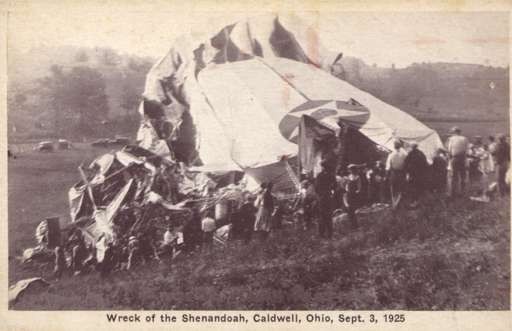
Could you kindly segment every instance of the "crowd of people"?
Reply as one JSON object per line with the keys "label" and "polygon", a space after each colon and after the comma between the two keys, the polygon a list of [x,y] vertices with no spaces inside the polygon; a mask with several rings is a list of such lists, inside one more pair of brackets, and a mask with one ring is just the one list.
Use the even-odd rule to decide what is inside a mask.
{"label": "crowd of people", "polygon": [[305,228],[311,228],[316,219],[318,226],[318,235],[323,238],[332,238],[333,214],[336,209],[341,209],[346,212],[350,225],[354,228],[358,227],[356,210],[363,206],[378,203],[387,203],[395,210],[407,204],[408,208],[416,208],[423,194],[428,191],[452,197],[465,196],[468,182],[489,199],[493,195],[508,196],[509,188],[505,178],[510,164],[510,146],[505,135],[499,135],[497,139],[490,135],[487,145],[479,135],[471,142],[463,136],[459,128],[453,127],[445,148],[438,149],[431,164],[415,142],[405,144],[401,141],[395,141],[393,150],[388,155],[386,160],[379,160],[372,164],[350,164],[345,168],[337,169],[327,161],[322,162],[322,170],[315,179],[303,178],[301,185],[301,214]]}
{"label": "crowd of people", "polygon": [[447,151],[450,161],[447,169],[451,170],[450,191],[451,195],[459,195],[463,194],[466,188],[466,182],[475,183],[480,183],[483,194],[493,194],[495,190],[502,196],[508,195],[509,190],[509,186],[506,181],[506,175],[510,165],[510,145],[507,140],[507,136],[503,134],[498,135],[497,140],[492,136],[488,136],[488,143],[484,143],[482,137],[476,136],[471,144],[468,139],[461,134],[460,129],[455,127],[447,143]]}
{"label": "crowd of people", "polygon": [[54,249],[55,276],[59,277],[68,269],[74,275],[96,270],[104,277],[114,269],[129,270],[140,264],[171,259],[179,253],[208,250],[213,246],[215,231],[229,224],[229,239],[247,243],[252,240],[265,241],[272,230],[281,228],[285,214],[291,215],[292,220],[307,232],[317,225],[318,237],[328,239],[333,236],[333,216],[339,211],[345,214],[349,225],[355,230],[359,226],[357,212],[361,207],[379,204],[389,206],[394,210],[402,208],[416,208],[425,192],[429,191],[454,197],[464,195],[469,181],[472,187],[481,187],[483,194],[508,195],[509,188],[505,178],[510,164],[510,147],[506,136],[489,137],[486,144],[481,137],[475,137],[472,142],[461,134],[460,128],[453,128],[444,148],[438,150],[430,165],[425,155],[414,142],[405,144],[401,141],[395,141],[394,148],[385,159],[369,164],[349,164],[345,167],[336,166],[327,160],[321,161],[321,171],[314,178],[306,176],[301,177],[300,191],[295,199],[278,200],[273,193],[273,182],[262,183],[258,192],[242,191],[240,197],[223,205],[226,209],[220,213],[217,209],[221,204],[197,204],[189,209],[188,216],[177,222],[168,215],[153,217],[161,221],[149,222],[143,228],[136,225],[144,218],[143,214],[152,210],[151,206],[125,214],[121,213],[117,224],[133,231],[117,231],[126,235],[114,239],[102,234],[93,244],[86,239],[81,229],[75,228],[64,243]]}

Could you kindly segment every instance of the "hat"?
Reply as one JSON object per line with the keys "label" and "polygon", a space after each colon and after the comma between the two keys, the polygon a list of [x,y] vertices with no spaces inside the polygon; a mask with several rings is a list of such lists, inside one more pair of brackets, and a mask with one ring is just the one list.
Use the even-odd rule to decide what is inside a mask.
{"label": "hat", "polygon": [[355,164],[349,164],[347,167],[347,169],[353,169],[357,168],[357,165]]}
{"label": "hat", "polygon": [[133,241],[137,239],[136,238],[135,236],[130,236],[129,239],[129,241]]}
{"label": "hat", "polygon": [[415,141],[412,141],[410,144],[411,147],[417,147],[418,145],[419,144]]}
{"label": "hat", "polygon": [[450,132],[454,133],[459,132],[460,132],[460,128],[456,126],[455,126],[451,128]]}

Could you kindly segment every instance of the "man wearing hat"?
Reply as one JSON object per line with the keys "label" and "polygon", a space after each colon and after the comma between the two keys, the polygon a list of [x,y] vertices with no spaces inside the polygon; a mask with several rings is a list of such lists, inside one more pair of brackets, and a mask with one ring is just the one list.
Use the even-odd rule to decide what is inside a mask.
{"label": "man wearing hat", "polygon": [[318,197],[318,206],[319,216],[318,224],[319,236],[322,238],[326,238],[331,239],[333,230],[332,216],[333,196],[336,184],[336,179],[333,167],[328,161],[324,160],[321,164],[322,168],[315,181],[315,191]]}
{"label": "man wearing hat", "polygon": [[449,138],[447,142],[447,149],[450,160],[452,171],[452,178],[451,183],[452,191],[452,195],[455,195],[458,190],[461,195],[464,190],[465,186],[466,168],[466,155],[468,148],[468,139],[461,135],[461,130],[457,127],[453,127],[451,130],[452,135]]}

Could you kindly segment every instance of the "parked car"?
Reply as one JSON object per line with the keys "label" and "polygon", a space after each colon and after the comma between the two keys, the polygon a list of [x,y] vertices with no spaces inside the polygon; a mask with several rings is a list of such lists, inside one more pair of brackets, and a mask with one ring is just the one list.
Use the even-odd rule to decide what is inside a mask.
{"label": "parked car", "polygon": [[104,138],[100,138],[92,142],[91,145],[95,147],[107,147],[109,144],[109,139]]}
{"label": "parked car", "polygon": [[66,150],[71,148],[72,146],[70,142],[68,140],[64,139],[59,139],[58,142],[58,149],[62,150]]}
{"label": "parked car", "polygon": [[41,141],[35,148],[35,150],[42,152],[53,152],[54,150],[54,143],[51,141]]}

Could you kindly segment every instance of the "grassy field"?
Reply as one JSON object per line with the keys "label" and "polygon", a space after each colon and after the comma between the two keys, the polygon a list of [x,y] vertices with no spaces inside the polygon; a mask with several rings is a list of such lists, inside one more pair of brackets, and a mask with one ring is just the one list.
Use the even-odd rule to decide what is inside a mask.
{"label": "grassy field", "polygon": [[85,144],[78,144],[74,149],[49,153],[44,153],[31,150],[30,146],[25,145],[17,150],[24,150],[25,152],[17,154],[17,158],[8,160],[8,199],[9,229],[8,233],[9,243],[9,281],[26,277],[28,274],[18,267],[14,260],[14,256],[20,256],[24,249],[35,245],[35,239],[34,235],[36,226],[46,217],[59,216],[62,224],[69,222],[69,208],[67,195],[69,188],[79,180],[78,166],[84,161],[86,165],[97,156],[109,151],[101,148],[92,148]]}
{"label": "grassy field", "polygon": [[[510,309],[510,207],[508,199],[500,199],[484,205],[464,198],[448,202],[438,196],[427,196],[418,210],[372,214],[361,217],[362,226],[356,231],[350,231],[343,224],[337,225],[333,241],[319,241],[315,234],[288,228],[272,233],[268,243],[252,242],[246,246],[236,243],[204,253],[181,256],[171,264],[142,265],[129,272],[117,272],[103,280],[96,274],[64,278],[36,294],[28,294],[13,308],[47,310],[62,309],[356,309],[487,310]],[[34,229],[44,217],[58,215],[64,221],[68,218],[67,189],[78,180],[77,165],[106,151],[79,146],[77,150],[48,153],[28,152],[9,162],[9,282],[38,275],[49,278],[52,265],[19,266],[14,257],[35,244]]]}

